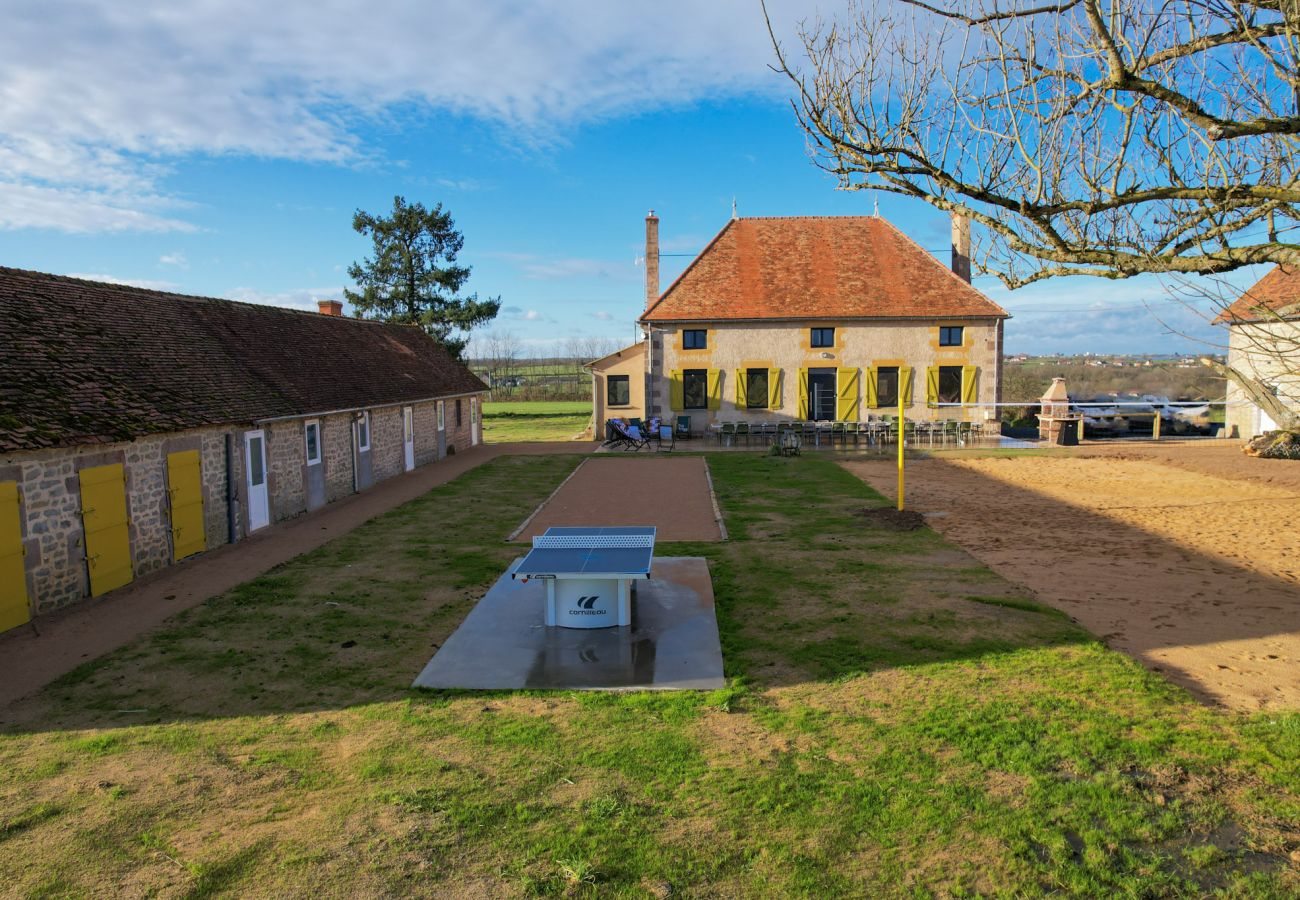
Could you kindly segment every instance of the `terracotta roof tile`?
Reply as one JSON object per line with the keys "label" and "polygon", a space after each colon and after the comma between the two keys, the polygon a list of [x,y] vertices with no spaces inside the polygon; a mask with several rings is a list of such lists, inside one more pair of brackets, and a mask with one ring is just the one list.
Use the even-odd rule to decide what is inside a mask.
{"label": "terracotta roof tile", "polygon": [[195,427],[386,404],[487,390],[485,385],[420,329],[231,301],[174,294],[0,267],[0,451],[125,440],[141,435]]}
{"label": "terracotta roof tile", "polygon": [[1216,323],[1257,321],[1272,314],[1281,314],[1290,317],[1300,315],[1300,270],[1282,266],[1276,266],[1217,317]]}
{"label": "terracotta roof tile", "polygon": [[742,218],[731,220],[671,286],[641,316],[650,322],[773,319],[812,319],[944,317],[1006,317],[1007,312],[954,273],[884,219],[865,217],[802,217]]}

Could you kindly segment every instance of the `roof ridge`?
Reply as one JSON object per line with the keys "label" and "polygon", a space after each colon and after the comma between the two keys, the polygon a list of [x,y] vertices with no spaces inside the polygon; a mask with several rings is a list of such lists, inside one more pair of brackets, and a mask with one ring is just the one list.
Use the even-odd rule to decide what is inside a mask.
{"label": "roof ridge", "polygon": [[104,281],[70,275],[0,265],[0,275],[35,276],[39,278],[131,292],[167,300],[227,303],[267,310],[273,310],[378,325],[403,325],[415,323],[395,323],[350,316],[328,314],[313,310],[226,298],[164,290],[123,283]]}

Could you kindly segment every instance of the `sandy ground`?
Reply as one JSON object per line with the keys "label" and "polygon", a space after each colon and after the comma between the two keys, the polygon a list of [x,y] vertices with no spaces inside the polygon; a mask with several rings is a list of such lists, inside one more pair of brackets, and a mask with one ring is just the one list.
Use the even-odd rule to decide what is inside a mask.
{"label": "sandy ground", "polygon": [[269,526],[237,544],[226,545],[146,577],[94,601],[84,602],[0,635],[0,707],[26,695],[85,662],[109,652],[150,631],[171,616],[200,603],[351,530],[381,514],[500,455],[524,454],[590,453],[599,445],[593,442],[484,445],[393,478],[309,514]]}
{"label": "sandy ground", "polygon": [[[1211,450],[1173,445],[1166,448],[1088,448],[1070,457],[950,458],[908,462],[907,505],[926,514],[930,524],[1006,577],[1028,586],[1045,602],[1064,610],[1115,648],[1123,650],[1208,701],[1237,709],[1300,708],[1300,467],[1260,466],[1231,446]],[[895,497],[896,470],[891,462],[850,462],[844,465],[887,496]]]}
{"label": "sandy ground", "polygon": [[657,527],[657,539],[661,541],[717,541],[723,539],[716,516],[705,459],[701,457],[646,457],[594,456],[585,461],[543,506],[515,538],[520,541],[529,541],[552,526],[575,526],[652,525]]}

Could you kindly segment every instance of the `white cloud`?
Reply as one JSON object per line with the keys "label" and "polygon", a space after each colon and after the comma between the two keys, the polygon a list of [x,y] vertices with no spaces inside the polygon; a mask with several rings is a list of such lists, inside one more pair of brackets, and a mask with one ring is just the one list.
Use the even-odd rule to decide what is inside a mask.
{"label": "white cloud", "polygon": [[527,253],[492,252],[487,255],[512,263],[525,278],[532,280],[566,280],[586,278],[633,281],[641,277],[633,260],[629,259],[625,262],[602,259],[580,258],[549,258]]}
{"label": "white cloud", "polygon": [[614,318],[613,314],[607,311],[602,310],[591,313],[592,317],[602,321],[612,321]]}
{"label": "white cloud", "polygon": [[169,266],[173,266],[184,269],[189,269],[189,264],[183,252],[176,252],[162,255],[158,261],[160,265]]}
{"label": "white cloud", "polygon": [[[268,4],[255,0],[192,0],[188,3],[142,4],[95,0],[17,0],[6,5],[0,54],[0,228],[47,227],[69,231],[186,230],[193,226],[165,210],[176,203],[166,192],[165,177],[188,156],[228,154],[345,164],[362,162],[376,152],[360,140],[365,122],[399,126],[403,117],[432,107],[499,123],[544,144],[576,123],[704,99],[785,90],[782,80],[766,67],[772,56],[758,6],[753,0],[718,0],[706,4],[677,0],[637,6],[592,0],[433,2],[318,0]],[[770,5],[777,22],[792,23],[808,11],[804,0],[780,0]]]}
{"label": "white cloud", "polygon": [[[236,287],[226,292],[223,296],[228,299],[257,304],[313,311],[318,311],[318,299],[343,299],[343,286],[330,286],[328,287],[296,288],[275,292],[268,292],[246,287]],[[344,315],[349,314],[349,309],[345,306]]]}
{"label": "white cloud", "polygon": [[1013,314],[1005,329],[1006,351],[1043,353],[1066,352],[1154,353],[1203,351],[1224,341],[1225,334],[1209,322],[1215,311],[1212,305],[1165,279],[1148,276],[1119,281],[1083,277],[1054,280],[1011,291],[987,281],[975,282],[993,299]]}
{"label": "white cloud", "polygon": [[67,273],[67,277],[110,284],[130,286],[160,291],[177,292],[181,286],[176,283],[163,280],[122,278],[108,274],[98,273]]}

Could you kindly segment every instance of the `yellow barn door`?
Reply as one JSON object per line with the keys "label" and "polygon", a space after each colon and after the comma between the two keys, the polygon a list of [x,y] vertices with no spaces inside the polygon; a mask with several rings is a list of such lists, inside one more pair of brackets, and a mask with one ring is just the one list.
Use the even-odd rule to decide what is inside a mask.
{"label": "yellow barn door", "polygon": [[197,450],[170,453],[167,458],[168,490],[170,503],[173,556],[174,562],[205,550],[204,510],[203,505],[200,456]]}
{"label": "yellow barn door", "polygon": [[86,555],[91,585],[91,596],[96,597],[129,583],[134,579],[128,531],[129,521],[127,511],[123,467],[121,463],[82,469],[80,474],[82,513]]}
{"label": "yellow barn door", "polygon": [[20,504],[17,482],[0,482],[0,633],[26,623],[30,620],[30,611],[26,586],[24,551],[21,535]]}

